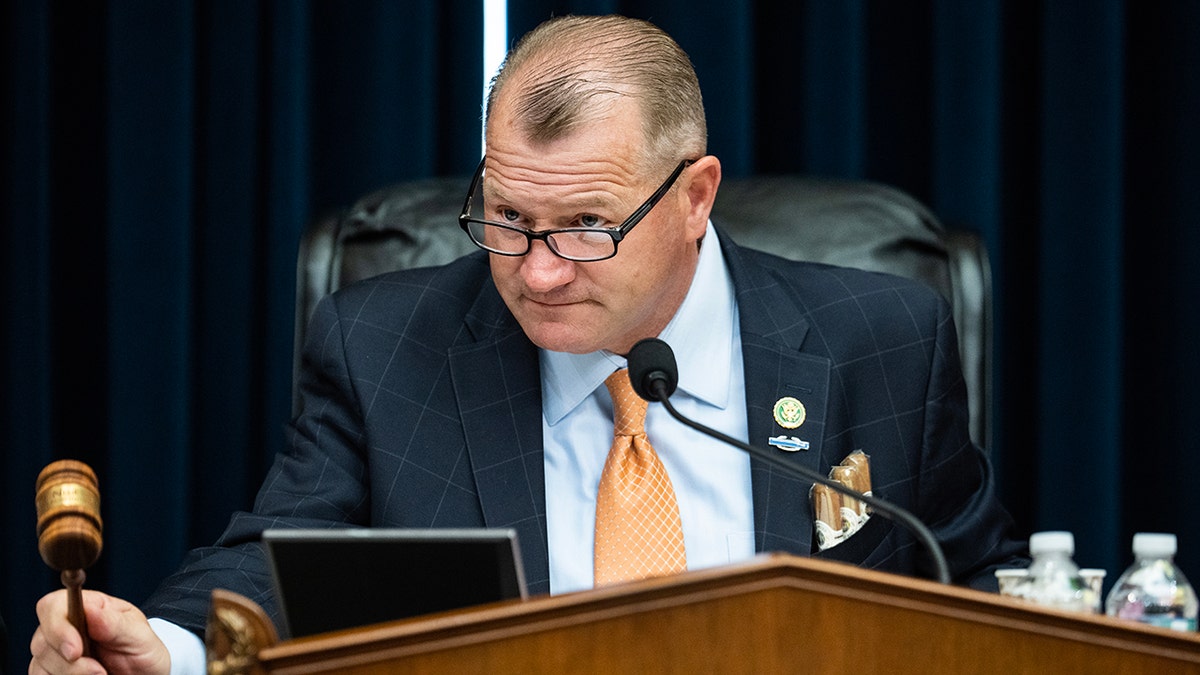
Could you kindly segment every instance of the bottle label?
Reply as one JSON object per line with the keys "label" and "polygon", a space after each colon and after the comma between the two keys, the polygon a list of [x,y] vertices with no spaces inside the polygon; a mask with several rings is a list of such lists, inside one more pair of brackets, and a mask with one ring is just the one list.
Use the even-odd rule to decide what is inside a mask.
{"label": "bottle label", "polygon": [[1174,617],[1167,615],[1154,616],[1150,615],[1143,615],[1140,620],[1147,624],[1177,631],[1197,631],[1197,618],[1190,618]]}

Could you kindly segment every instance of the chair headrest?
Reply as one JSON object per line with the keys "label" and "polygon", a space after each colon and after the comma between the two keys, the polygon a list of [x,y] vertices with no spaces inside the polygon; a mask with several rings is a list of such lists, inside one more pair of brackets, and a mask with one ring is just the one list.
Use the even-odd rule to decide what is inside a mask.
{"label": "chair headrest", "polygon": [[924,205],[899,190],[875,183],[790,176],[770,176],[751,178],[722,181],[712,219],[739,244],[789,258],[892,273],[924,281],[952,300],[945,228]]}

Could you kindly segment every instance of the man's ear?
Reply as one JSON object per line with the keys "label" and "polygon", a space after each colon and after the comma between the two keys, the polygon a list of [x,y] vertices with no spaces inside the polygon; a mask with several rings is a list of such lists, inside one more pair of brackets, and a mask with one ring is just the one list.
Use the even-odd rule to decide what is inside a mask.
{"label": "man's ear", "polygon": [[688,167],[681,178],[683,182],[680,192],[682,198],[686,200],[687,216],[687,227],[697,238],[703,235],[717,192],[721,179],[721,166],[718,158],[707,154]]}

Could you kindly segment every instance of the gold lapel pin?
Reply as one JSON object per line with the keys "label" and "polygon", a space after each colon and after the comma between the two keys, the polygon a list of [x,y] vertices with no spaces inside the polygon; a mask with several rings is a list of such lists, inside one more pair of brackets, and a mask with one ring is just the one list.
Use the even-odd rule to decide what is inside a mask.
{"label": "gold lapel pin", "polygon": [[773,416],[776,423],[781,427],[788,429],[795,429],[802,425],[806,418],[806,410],[804,406],[798,399],[789,396],[778,399],[773,408]]}

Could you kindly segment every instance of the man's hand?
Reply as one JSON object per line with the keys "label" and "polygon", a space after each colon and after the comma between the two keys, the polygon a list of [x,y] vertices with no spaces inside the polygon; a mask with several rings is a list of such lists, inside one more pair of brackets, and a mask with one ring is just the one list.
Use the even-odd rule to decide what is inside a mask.
{"label": "man's hand", "polygon": [[46,673],[66,673],[82,675],[88,673],[142,673],[167,675],[170,670],[170,656],[166,648],[153,631],[143,613],[135,606],[123,600],[95,591],[83,590],[83,607],[92,644],[92,658],[82,658],[83,645],[81,637],[67,619],[67,597],[65,589],[45,595],[36,606],[40,624],[32,639],[30,647],[32,655],[29,671],[31,675]]}

